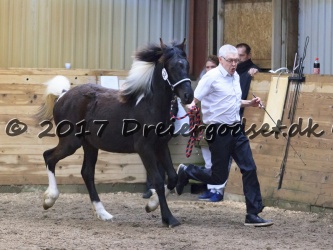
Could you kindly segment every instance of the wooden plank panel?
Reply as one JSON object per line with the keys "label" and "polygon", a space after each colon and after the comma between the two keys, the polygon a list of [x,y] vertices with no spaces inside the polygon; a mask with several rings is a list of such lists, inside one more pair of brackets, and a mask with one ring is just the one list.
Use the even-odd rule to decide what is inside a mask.
{"label": "wooden plank panel", "polygon": [[281,189],[274,193],[274,198],[290,201],[308,204],[316,204],[316,201],[318,196],[319,195],[315,194],[312,195],[307,192],[296,190]]}
{"label": "wooden plank panel", "polygon": [[[53,76],[47,75],[4,75],[0,77],[0,81],[1,87],[7,87],[1,85],[3,84],[41,84],[45,83],[55,76],[51,75]],[[92,83],[96,83],[97,79],[96,76],[78,76],[72,75],[74,76],[66,76],[72,84],[79,84]],[[39,85],[40,87],[44,87],[43,85]]]}
{"label": "wooden plank panel", "polygon": [[36,113],[36,110],[38,110],[38,106],[24,106],[12,105],[8,105],[6,106],[0,106],[0,114],[15,115],[13,116],[27,114],[29,115],[32,115]]}
{"label": "wooden plank panel", "polygon": [[[224,33],[223,35],[224,39],[223,44],[230,44],[235,45],[239,43],[244,42],[250,45],[252,49],[252,57],[255,63],[260,67],[269,69],[271,65],[270,61],[271,57],[272,31],[272,1],[267,0],[265,1],[248,0],[244,1],[237,1],[227,0],[224,4],[225,7],[224,12]],[[235,29],[235,27],[242,27],[242,29]],[[247,30],[247,33],[242,31]]]}
{"label": "wooden plank panel", "polygon": [[332,208],[333,206],[333,202],[332,195],[325,195],[319,194],[315,204],[314,205],[326,208]]}
{"label": "wooden plank panel", "polygon": [[286,77],[272,77],[272,81],[270,89],[268,95],[267,103],[265,108],[267,112],[264,117],[264,119],[263,123],[267,123],[271,126],[269,127],[274,127],[277,120],[282,120],[282,117],[284,105],[284,101],[286,98],[288,83],[288,78]]}
{"label": "wooden plank panel", "polygon": [[[303,164],[294,151],[290,147],[283,184],[281,190],[276,189],[281,164],[286,143],[285,139],[281,136],[277,139],[272,135],[266,137],[259,135],[249,141],[256,164],[263,197],[298,202],[322,206],[330,206],[332,198],[333,172],[332,163],[332,135],[333,115],[331,105],[332,95],[324,91],[330,91],[329,85],[333,83],[333,77],[323,79],[327,83],[313,82],[314,87],[302,93],[299,100],[296,117],[303,117],[302,129],[306,129],[308,122],[308,118],[312,118],[314,123],[320,124],[316,131],[322,129],[326,132],[320,137],[297,135],[291,139],[292,145],[307,164]],[[17,77],[10,69],[0,69],[0,163],[1,167],[0,178],[1,185],[24,184],[47,184],[47,175],[42,154],[46,150],[56,146],[58,142],[58,138],[38,138],[38,133],[44,129],[32,118],[39,106],[44,92],[42,81],[51,78],[57,73],[66,71],[58,69],[53,70],[41,69],[13,69],[18,73]],[[96,168],[96,178],[98,183],[113,183],[117,182],[140,183],[145,182],[146,174],[140,158],[137,154],[118,154],[100,151]],[[59,184],[83,184],[80,171],[83,158],[83,151],[81,147],[75,154],[60,161],[56,167],[57,180]],[[185,151],[189,137],[179,136],[172,139],[169,144],[174,168],[180,163],[192,163],[203,164],[200,147],[194,147],[190,158],[186,158]],[[68,70],[68,75],[74,85],[84,84],[88,80],[96,79],[97,84],[101,75],[110,75],[118,71],[79,70],[76,75],[74,70]],[[254,92],[266,102],[270,86],[271,74],[261,74],[255,76],[251,85],[250,93]],[[233,162],[226,191],[243,195],[241,176],[239,168]],[[27,132],[14,138],[6,134],[6,126],[13,117],[27,124],[28,128]],[[256,130],[262,125],[265,111],[248,107],[245,111],[247,129],[254,122],[257,126]],[[288,119],[284,124],[290,127]]]}
{"label": "wooden plank panel", "polygon": [[[47,149],[52,148],[42,144],[38,145],[36,144],[28,145],[24,147],[23,148],[21,144],[15,144],[11,145],[1,145],[0,150],[0,155],[13,155],[32,154],[41,154]],[[82,149],[78,149],[79,150],[75,153],[81,152],[82,153],[84,152],[80,150]],[[54,147],[56,145],[55,143]]]}
{"label": "wooden plank panel", "polygon": [[[31,93],[19,94],[15,94],[9,93],[11,94],[4,93],[0,99],[0,105],[31,105],[29,104],[37,105],[41,105],[43,102],[43,95],[39,94],[40,95],[33,93],[29,92]],[[15,89],[15,91],[20,91],[17,89]],[[0,89],[0,95],[2,91]]]}
{"label": "wooden plank panel", "polygon": [[[134,182],[141,183],[145,181],[146,175],[143,165],[139,164],[116,165],[112,164],[102,165],[96,164],[96,183]],[[9,184],[12,181],[17,184],[31,184],[31,180],[35,184],[40,184],[40,181],[36,182],[36,180],[41,179],[43,184],[47,184],[47,175],[44,165],[16,165],[14,169],[10,164],[8,167],[6,165],[2,167],[2,173],[0,176],[0,180],[3,185]],[[58,184],[83,184],[80,171],[81,169],[81,165],[69,165],[61,163],[57,164],[56,173]]]}
{"label": "wooden plank panel", "polygon": [[110,75],[122,77],[129,75],[127,70],[105,69],[82,69],[78,68],[74,69],[69,69],[71,70],[60,68],[18,68],[12,67],[10,68],[0,68],[0,73],[1,77],[4,75],[18,75],[16,76],[25,75],[48,75],[51,77],[58,75],[65,75],[65,76],[70,78],[72,76],[93,76]]}

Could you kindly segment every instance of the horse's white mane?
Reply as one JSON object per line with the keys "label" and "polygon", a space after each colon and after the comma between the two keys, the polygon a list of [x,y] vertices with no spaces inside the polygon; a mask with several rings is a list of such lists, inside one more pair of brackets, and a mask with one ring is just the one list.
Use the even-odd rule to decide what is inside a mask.
{"label": "horse's white mane", "polygon": [[134,95],[138,97],[144,95],[144,96],[148,95],[151,91],[151,86],[152,78],[155,66],[155,63],[136,60],[134,60],[128,75],[125,81],[120,87],[120,89],[123,95],[132,96]]}

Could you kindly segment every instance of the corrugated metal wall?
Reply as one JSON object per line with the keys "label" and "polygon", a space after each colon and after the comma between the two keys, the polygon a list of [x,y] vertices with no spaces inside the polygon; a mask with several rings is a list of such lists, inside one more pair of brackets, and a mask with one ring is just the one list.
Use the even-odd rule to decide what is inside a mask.
{"label": "corrugated metal wall", "polygon": [[149,42],[158,43],[161,36],[166,43],[175,40],[182,41],[184,37],[188,37],[188,0],[52,0],[0,0],[0,67],[26,67],[49,68],[63,68],[66,61],[70,62],[73,68],[129,69],[131,64],[133,51]]}
{"label": "corrugated metal wall", "polygon": [[313,64],[316,57],[319,58],[321,69],[321,74],[333,74],[333,25],[333,0],[299,0],[299,29],[298,52],[302,57],[306,37],[309,36],[309,44],[308,44],[306,57],[304,63],[304,73],[311,74],[313,69]]}

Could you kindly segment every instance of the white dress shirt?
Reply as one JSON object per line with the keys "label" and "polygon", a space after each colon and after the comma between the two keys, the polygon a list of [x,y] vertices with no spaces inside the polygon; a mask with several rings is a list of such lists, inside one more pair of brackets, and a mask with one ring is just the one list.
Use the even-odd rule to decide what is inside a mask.
{"label": "white dress shirt", "polygon": [[236,122],[240,122],[240,117],[239,113],[241,102],[241,92],[239,76],[236,71],[233,75],[228,74],[228,73],[219,63],[218,67],[214,68],[206,73],[199,82],[194,92],[194,97],[200,101],[201,101],[201,105],[203,117],[203,122],[206,124],[226,124],[230,125]]}

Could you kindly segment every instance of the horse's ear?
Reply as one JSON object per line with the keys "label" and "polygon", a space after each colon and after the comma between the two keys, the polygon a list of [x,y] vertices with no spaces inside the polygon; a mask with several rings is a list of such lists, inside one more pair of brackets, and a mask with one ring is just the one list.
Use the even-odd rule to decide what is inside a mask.
{"label": "horse's ear", "polygon": [[184,38],[183,42],[177,46],[178,48],[184,51],[186,43],[186,38]]}
{"label": "horse's ear", "polygon": [[162,38],[160,38],[160,45],[162,50],[163,50],[167,47],[166,46],[163,42]]}

